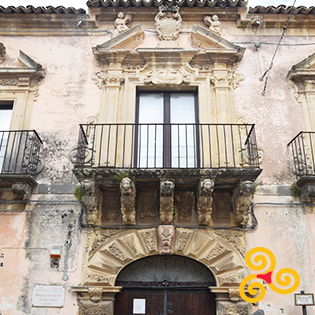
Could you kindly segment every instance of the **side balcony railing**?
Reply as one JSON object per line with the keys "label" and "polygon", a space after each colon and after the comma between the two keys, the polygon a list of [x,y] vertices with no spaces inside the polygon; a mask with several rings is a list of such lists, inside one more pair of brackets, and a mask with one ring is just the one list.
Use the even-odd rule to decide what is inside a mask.
{"label": "side balcony railing", "polygon": [[35,177],[39,161],[39,154],[42,142],[39,136],[35,130],[23,130],[21,131],[0,131],[0,174],[6,174],[17,175],[26,174],[31,175]]}
{"label": "side balcony railing", "polygon": [[315,175],[315,132],[305,132],[303,131],[296,135],[288,144],[292,153],[293,159],[291,163],[291,167],[297,178],[310,175]]}
{"label": "side balcony railing", "polygon": [[85,124],[80,126],[77,154],[75,168],[93,167],[98,168],[104,167],[109,168],[242,168],[259,168],[259,163],[254,125],[242,124]]}

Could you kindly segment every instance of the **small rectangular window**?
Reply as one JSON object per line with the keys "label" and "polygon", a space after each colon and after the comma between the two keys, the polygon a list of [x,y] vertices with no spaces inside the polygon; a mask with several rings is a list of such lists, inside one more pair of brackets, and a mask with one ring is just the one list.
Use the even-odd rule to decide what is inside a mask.
{"label": "small rectangular window", "polygon": [[0,100],[0,131],[6,131],[10,129],[11,120],[13,108],[13,101],[6,101]]}

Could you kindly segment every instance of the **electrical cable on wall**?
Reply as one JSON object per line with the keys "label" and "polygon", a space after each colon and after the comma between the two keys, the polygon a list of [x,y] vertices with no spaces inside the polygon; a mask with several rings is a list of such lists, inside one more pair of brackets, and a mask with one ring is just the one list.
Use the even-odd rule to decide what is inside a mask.
{"label": "electrical cable on wall", "polygon": [[288,27],[292,12],[295,5],[296,0],[294,0],[294,2],[292,6],[291,7],[287,21],[283,29],[283,31],[279,41],[276,48],[269,67],[260,79],[262,82],[265,77],[265,79],[264,88],[262,93],[261,94],[263,97],[266,93],[267,86],[268,80],[268,74],[271,69],[272,69],[274,60],[275,57],[279,48],[281,42],[283,38]]}

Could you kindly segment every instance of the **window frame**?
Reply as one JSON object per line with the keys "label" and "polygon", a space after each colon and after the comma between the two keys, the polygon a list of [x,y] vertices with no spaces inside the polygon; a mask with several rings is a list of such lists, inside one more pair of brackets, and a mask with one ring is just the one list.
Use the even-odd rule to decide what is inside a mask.
{"label": "window frame", "polygon": [[[168,90],[136,90],[136,98],[135,137],[134,160],[134,168],[141,168],[138,164],[138,157],[139,135],[139,128],[140,106],[140,94],[151,94],[163,93],[163,159],[163,164],[162,168],[175,168],[177,167],[172,167],[171,158],[171,124],[170,120],[171,116],[171,94],[186,94],[193,95],[194,101],[195,122],[190,124],[196,126],[195,132],[196,132],[195,138],[195,142],[196,158],[195,157],[196,164],[193,168],[200,168],[200,146],[199,139],[200,141],[199,132],[199,113],[198,94],[198,90],[183,91],[179,90],[178,91]],[[182,167],[178,166],[177,168],[188,168],[190,167]]]}

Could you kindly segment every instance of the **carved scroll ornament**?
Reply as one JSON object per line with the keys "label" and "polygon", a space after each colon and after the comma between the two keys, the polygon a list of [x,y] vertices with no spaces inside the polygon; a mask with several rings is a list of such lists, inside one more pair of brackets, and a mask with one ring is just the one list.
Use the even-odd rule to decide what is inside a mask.
{"label": "carved scroll ornament", "polygon": [[173,84],[178,85],[184,82],[185,83],[189,84],[192,80],[192,75],[186,71],[176,68],[167,68],[165,69],[156,69],[149,72],[144,78],[144,83],[148,83],[146,84],[152,83],[156,85],[163,84]]}

